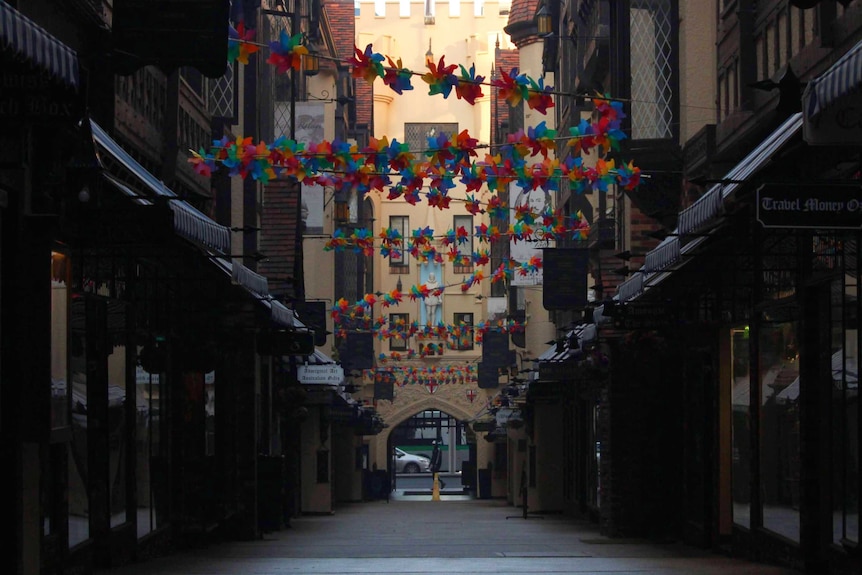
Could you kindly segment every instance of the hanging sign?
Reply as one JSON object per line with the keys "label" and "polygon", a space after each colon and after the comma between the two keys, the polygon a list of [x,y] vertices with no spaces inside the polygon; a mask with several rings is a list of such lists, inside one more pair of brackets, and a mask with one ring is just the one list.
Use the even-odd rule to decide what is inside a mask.
{"label": "hanging sign", "polygon": [[300,383],[310,384],[338,385],[344,381],[344,372],[341,366],[334,364],[325,364],[323,365],[301,365],[297,366],[297,378]]}
{"label": "hanging sign", "polygon": [[783,186],[766,184],[757,189],[757,220],[766,228],[862,229],[862,185],[850,186]]}
{"label": "hanging sign", "polygon": [[587,249],[577,248],[545,248],[543,252],[543,263],[545,271],[543,289],[543,307],[547,310],[572,310],[582,308],[587,305],[587,284],[589,253]]}

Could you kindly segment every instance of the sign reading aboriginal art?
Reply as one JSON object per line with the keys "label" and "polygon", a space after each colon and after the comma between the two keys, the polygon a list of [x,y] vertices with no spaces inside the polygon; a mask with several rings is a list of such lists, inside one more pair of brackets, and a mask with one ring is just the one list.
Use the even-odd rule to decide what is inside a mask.
{"label": "sign reading aboriginal art", "polygon": [[757,189],[757,220],[767,228],[862,229],[862,186],[788,186],[764,185]]}
{"label": "sign reading aboriginal art", "polygon": [[314,384],[337,385],[344,381],[344,372],[342,367],[336,364],[331,364],[313,365],[301,365],[297,366],[297,378],[300,383],[307,384]]}

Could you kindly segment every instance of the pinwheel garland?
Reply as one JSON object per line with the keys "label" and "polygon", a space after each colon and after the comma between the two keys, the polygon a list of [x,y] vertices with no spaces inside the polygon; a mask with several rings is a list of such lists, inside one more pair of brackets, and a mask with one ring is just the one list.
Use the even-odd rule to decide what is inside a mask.
{"label": "pinwheel garland", "polygon": [[518,275],[525,276],[537,273],[542,267],[542,259],[537,256],[532,256],[529,261],[521,264],[518,269]]}
{"label": "pinwheel garland", "polygon": [[475,270],[461,285],[461,291],[465,292],[469,289],[474,285],[479,283],[480,281],[484,279],[484,273],[480,270]]}
{"label": "pinwheel garland", "polygon": [[302,43],[302,34],[300,33],[293,36],[288,35],[283,29],[279,35],[279,40],[269,43],[270,55],[266,62],[276,66],[277,71],[281,73],[285,73],[290,69],[297,70],[301,69],[302,57],[310,52]]}
{"label": "pinwheel garland", "polygon": [[355,243],[355,247],[354,250],[361,253],[366,256],[370,256],[374,254],[373,237],[369,231],[363,228],[358,229],[352,234],[352,238]]}

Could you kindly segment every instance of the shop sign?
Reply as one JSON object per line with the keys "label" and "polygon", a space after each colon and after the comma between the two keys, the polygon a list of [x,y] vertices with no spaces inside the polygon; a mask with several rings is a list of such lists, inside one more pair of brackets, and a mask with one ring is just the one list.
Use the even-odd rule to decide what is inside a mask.
{"label": "shop sign", "polygon": [[326,364],[322,365],[301,365],[297,366],[297,377],[299,382],[303,384],[322,384],[339,385],[344,379],[344,373],[342,368],[336,364]]}
{"label": "shop sign", "polygon": [[12,63],[0,73],[0,118],[48,122],[73,119],[79,116],[81,112],[80,99],[69,88],[59,85],[45,70],[35,70]]}
{"label": "shop sign", "polygon": [[589,250],[580,248],[545,248],[543,252],[544,279],[543,288],[543,307],[547,310],[571,310],[583,308],[587,305],[587,283],[589,259]]}
{"label": "shop sign", "polygon": [[614,328],[627,330],[644,329],[666,329],[674,327],[677,322],[677,309],[668,304],[658,302],[654,303],[631,303],[617,307],[614,319]]}
{"label": "shop sign", "polygon": [[577,361],[572,359],[561,361],[555,361],[539,362],[539,370],[538,374],[539,380],[548,381],[564,381],[572,378],[577,368]]}
{"label": "shop sign", "polygon": [[862,185],[850,186],[790,186],[764,185],[757,189],[757,220],[766,228],[862,229]]}

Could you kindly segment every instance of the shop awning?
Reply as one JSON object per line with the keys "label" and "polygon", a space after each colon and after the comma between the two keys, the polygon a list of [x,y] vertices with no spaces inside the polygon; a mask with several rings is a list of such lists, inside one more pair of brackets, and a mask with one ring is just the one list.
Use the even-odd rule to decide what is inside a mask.
{"label": "shop awning", "polygon": [[[107,171],[102,171],[102,177],[132,201],[142,205],[151,204],[157,201],[166,201],[172,212],[174,232],[197,245],[208,259],[233,283],[245,289],[249,295],[267,309],[273,322],[282,327],[295,327],[294,312],[270,296],[267,278],[247,268],[241,262],[230,259],[230,229],[214,221],[187,202],[181,199],[163,183],[134,159],[95,122],[91,120],[92,133],[103,168],[107,170],[101,154],[106,154],[124,168],[124,173],[135,182],[125,181]],[[149,198],[136,190],[146,190]]]}
{"label": "shop awning", "polygon": [[142,166],[115,141],[95,122],[91,120],[92,134],[99,150],[106,154],[127,171],[154,196],[166,200],[173,213],[174,227],[177,233],[187,239],[226,254],[230,251],[230,229],[215,222],[188,203],[182,200],[160,180]]}
{"label": "shop awning", "polygon": [[679,213],[677,229],[655,248],[646,254],[644,266],[616,288],[618,301],[623,304],[636,298],[665,279],[671,273],[670,268],[677,266],[682,259],[707,240],[706,230],[714,229],[719,220],[725,200],[729,198],[755,174],[767,166],[772,159],[785,145],[802,132],[803,118],[800,112],[790,117],[722,178],[722,182],[713,186],[691,206]]}
{"label": "shop awning", "polygon": [[0,46],[7,48],[27,59],[75,89],[79,87],[79,70],[77,53],[50,34],[43,28],[13,8],[4,1],[0,0]]}
{"label": "shop awning", "polygon": [[806,142],[812,145],[862,145],[862,131],[859,127],[862,116],[862,41],[853,47],[823,74],[809,82],[803,94],[803,108],[805,116],[803,135]]}

